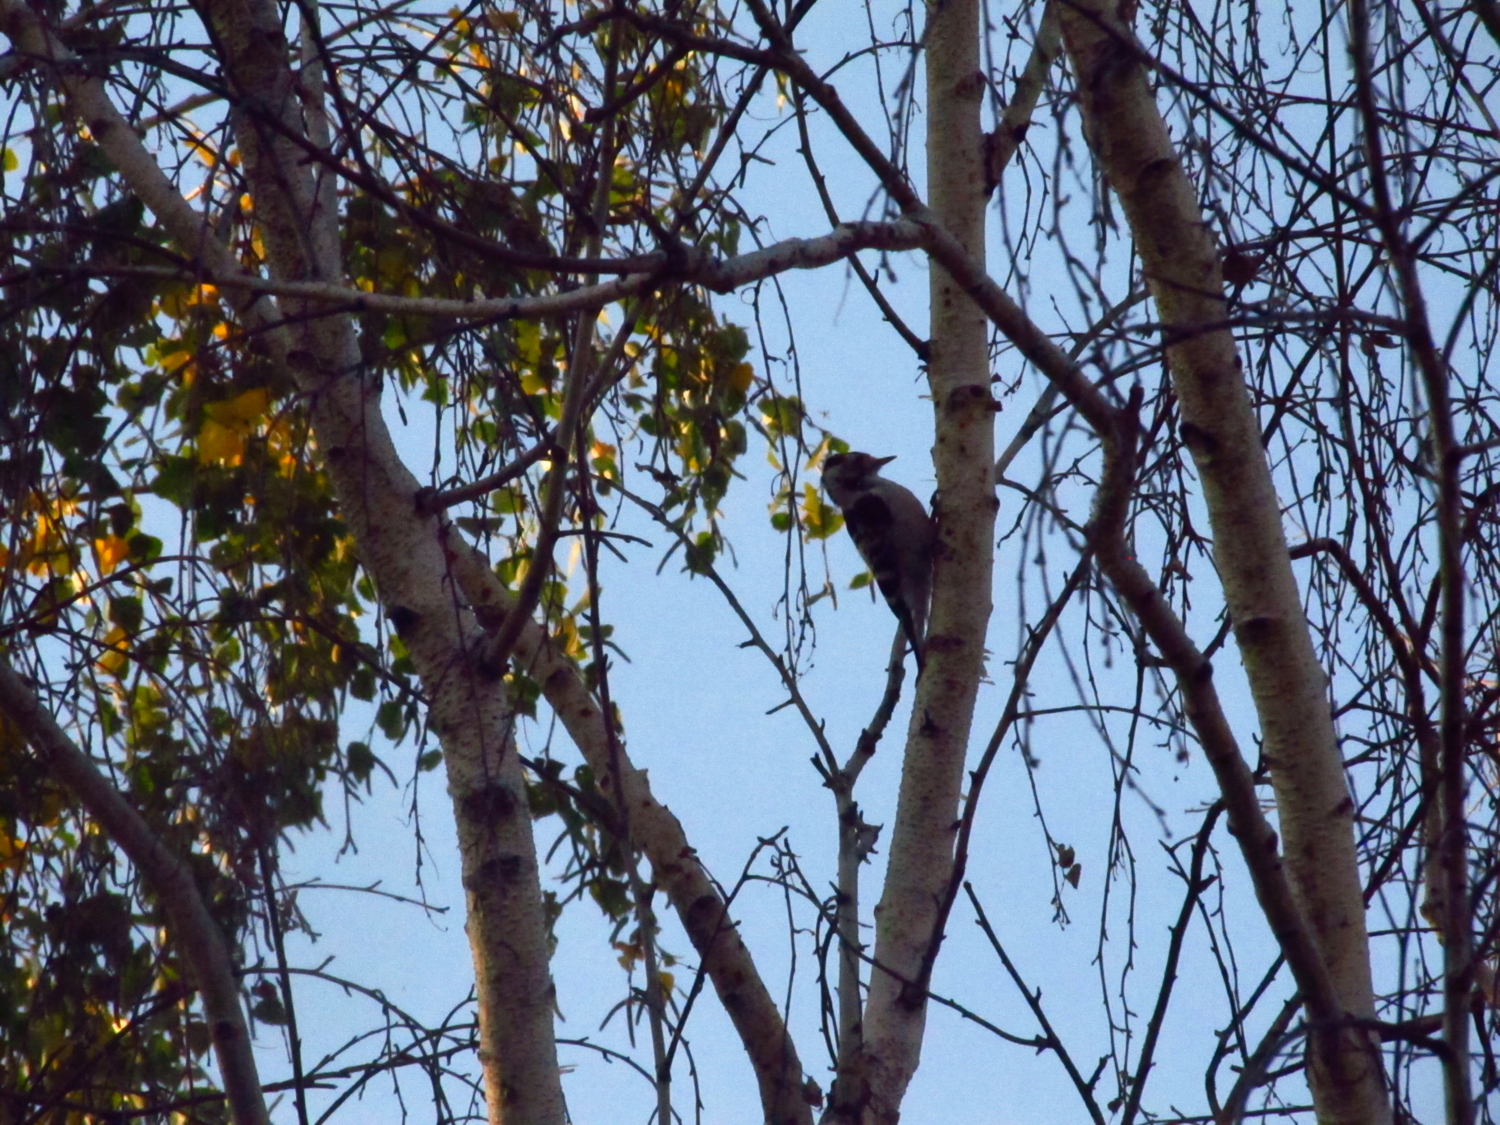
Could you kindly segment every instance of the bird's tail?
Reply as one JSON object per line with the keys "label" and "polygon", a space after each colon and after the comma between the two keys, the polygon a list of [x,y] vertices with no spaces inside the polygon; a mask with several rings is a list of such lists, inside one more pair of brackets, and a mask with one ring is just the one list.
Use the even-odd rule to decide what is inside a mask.
{"label": "bird's tail", "polygon": [[908,607],[904,603],[894,607],[901,627],[916,661],[917,667],[917,678],[919,681],[925,668],[924,647],[923,640],[918,627]]}

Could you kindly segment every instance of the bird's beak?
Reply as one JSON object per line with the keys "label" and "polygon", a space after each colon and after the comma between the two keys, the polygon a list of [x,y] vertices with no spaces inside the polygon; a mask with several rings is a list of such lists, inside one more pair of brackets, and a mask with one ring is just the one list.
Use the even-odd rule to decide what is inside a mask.
{"label": "bird's beak", "polygon": [[883,466],[888,464],[896,459],[898,455],[893,455],[882,458],[875,459],[875,463],[879,466]]}

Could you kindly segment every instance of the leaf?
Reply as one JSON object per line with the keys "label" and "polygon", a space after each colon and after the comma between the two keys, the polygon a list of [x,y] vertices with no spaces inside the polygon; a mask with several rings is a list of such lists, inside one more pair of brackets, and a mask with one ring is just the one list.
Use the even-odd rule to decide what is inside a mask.
{"label": "leaf", "polygon": [[97,664],[100,669],[111,675],[118,677],[128,662],[128,656],[124,644],[128,637],[126,630],[116,624],[107,634],[103,642],[107,651],[98,659]]}
{"label": "leaf", "polygon": [[21,839],[11,836],[9,832],[0,828],[0,868],[13,872],[19,872],[26,862],[26,843]]}
{"label": "leaf", "polygon": [[366,743],[356,741],[349,744],[345,752],[346,765],[350,775],[357,781],[367,785],[376,761],[374,753]]}
{"label": "leaf", "polygon": [[204,412],[210,419],[222,425],[244,427],[265,415],[270,401],[269,391],[262,386],[244,392],[234,398],[205,405]]}
{"label": "leaf", "polygon": [[393,742],[399,742],[404,735],[406,726],[404,706],[397,700],[387,700],[380,705],[376,714],[376,724],[384,735]]}
{"label": "leaf", "polygon": [[93,541],[101,575],[108,575],[114,571],[119,564],[129,556],[130,550],[128,541],[116,535],[110,535]]}
{"label": "leaf", "polygon": [[837,508],[825,502],[820,493],[811,483],[804,484],[804,493],[801,507],[803,525],[810,539],[827,539],[841,529],[844,524],[843,516]]}
{"label": "leaf", "polygon": [[762,421],[770,437],[795,436],[800,433],[804,410],[801,400],[793,396],[778,396],[768,401],[761,399]]}
{"label": "leaf", "polygon": [[113,597],[109,600],[107,614],[109,622],[123,629],[131,635],[141,629],[144,618],[144,607],[140,598],[132,596]]}
{"label": "leaf", "polygon": [[198,460],[205,465],[217,464],[235,466],[242,463],[246,446],[245,434],[240,428],[226,425],[212,420],[204,422],[198,434]]}
{"label": "leaf", "polygon": [[19,166],[19,160],[15,152],[10,147],[0,148],[0,167],[7,173],[17,170]]}
{"label": "leaf", "polygon": [[695,540],[686,546],[685,553],[686,568],[691,572],[697,574],[706,574],[711,570],[717,551],[717,545],[711,532],[705,531],[699,533]]}
{"label": "leaf", "polygon": [[[141,532],[129,537],[128,542],[131,560],[138,562],[150,562],[159,557],[162,551],[162,540]],[[171,578],[163,580],[168,584],[167,588],[155,592],[166,593],[170,586]]]}

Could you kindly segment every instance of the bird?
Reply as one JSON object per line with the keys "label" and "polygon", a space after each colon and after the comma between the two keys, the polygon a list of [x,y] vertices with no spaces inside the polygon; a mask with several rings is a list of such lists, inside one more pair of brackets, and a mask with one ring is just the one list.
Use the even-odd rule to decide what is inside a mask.
{"label": "bird", "polygon": [[860,451],[828,455],[821,472],[824,489],[843,515],[846,528],[900,625],[915,655],[919,677],[924,669],[924,645],[931,590],[936,527],[925,505],[907,488],[880,475],[879,470],[896,457],[878,458]]}

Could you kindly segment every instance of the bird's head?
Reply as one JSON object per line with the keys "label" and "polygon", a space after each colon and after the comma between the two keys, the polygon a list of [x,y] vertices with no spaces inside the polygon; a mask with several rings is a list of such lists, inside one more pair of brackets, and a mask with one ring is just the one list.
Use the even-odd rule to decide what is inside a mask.
{"label": "bird's head", "polygon": [[868,487],[870,482],[879,476],[879,469],[895,459],[895,455],[879,458],[863,452],[834,453],[825,459],[822,475],[825,487],[832,493],[836,490],[858,490]]}

